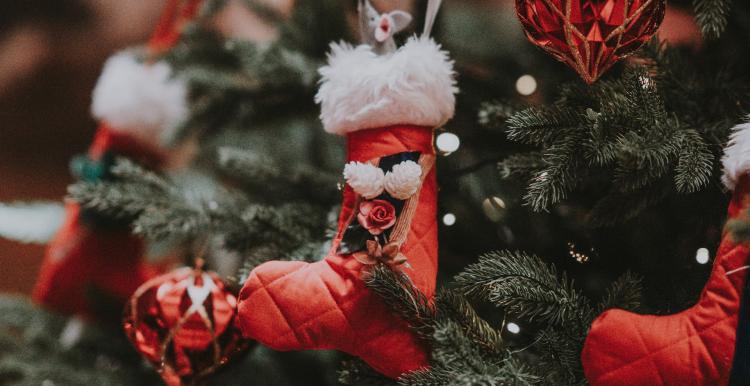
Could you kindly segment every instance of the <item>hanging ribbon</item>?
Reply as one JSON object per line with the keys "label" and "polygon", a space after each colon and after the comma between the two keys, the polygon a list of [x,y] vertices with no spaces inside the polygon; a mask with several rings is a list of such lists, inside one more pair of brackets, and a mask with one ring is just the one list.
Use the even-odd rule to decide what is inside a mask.
{"label": "hanging ribbon", "polygon": [[202,0],[168,0],[157,25],[148,43],[149,55],[158,55],[172,48],[177,42],[185,25],[193,19],[199,10]]}
{"label": "hanging ribbon", "polygon": [[443,0],[428,0],[427,9],[425,13],[425,19],[424,28],[422,34],[423,39],[430,35],[442,1]]}

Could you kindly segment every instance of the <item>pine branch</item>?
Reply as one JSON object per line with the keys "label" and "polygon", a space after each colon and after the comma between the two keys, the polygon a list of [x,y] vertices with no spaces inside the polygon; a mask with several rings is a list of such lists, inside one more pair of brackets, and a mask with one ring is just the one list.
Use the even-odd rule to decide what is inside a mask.
{"label": "pine branch", "polygon": [[124,180],[131,181],[142,185],[151,187],[158,190],[165,191],[169,190],[170,186],[166,180],[155,172],[147,169],[137,164],[128,158],[120,157],[116,161],[111,171],[114,176]]}
{"label": "pine branch", "polygon": [[486,355],[498,355],[503,352],[504,346],[502,337],[499,331],[494,328],[479,316],[474,309],[464,297],[453,291],[441,291],[436,297],[435,301],[437,312],[437,318],[444,320],[450,320],[455,322],[463,331],[466,336],[471,340],[473,344],[481,348]]}
{"label": "pine branch", "polygon": [[[105,183],[101,182],[92,183],[86,182],[78,182],[68,187],[68,200],[79,203],[86,208],[91,209],[117,219],[131,220],[137,217],[147,208],[153,206],[161,206],[164,202],[159,191],[154,190],[150,192],[143,189],[138,185],[116,182]],[[142,199],[147,196],[147,200]]]}
{"label": "pine branch", "polygon": [[585,299],[575,290],[564,274],[559,277],[554,266],[544,264],[539,258],[520,252],[498,251],[481,256],[478,262],[469,266],[454,279],[457,289],[468,296],[480,298],[505,309],[508,313],[555,326],[572,325],[585,332],[593,311]]}
{"label": "pine branch", "polygon": [[368,287],[374,290],[396,312],[410,322],[411,327],[424,339],[428,341],[432,348],[431,367],[404,375],[398,382],[404,385],[450,385],[457,384],[490,385],[533,384],[539,379],[530,374],[526,368],[509,356],[503,349],[501,334],[479,317],[465,299],[457,293],[449,291],[441,291],[436,298],[434,310],[426,298],[413,285],[406,275],[382,265],[372,268],[365,279]]}
{"label": "pine branch", "polygon": [[321,61],[309,57],[281,42],[277,42],[269,46],[262,46],[240,39],[226,39],[214,32],[203,28],[193,28],[183,33],[182,42],[169,51],[165,58],[175,69],[177,74],[188,83],[191,93],[190,115],[175,135],[174,142],[194,135],[214,135],[227,128],[248,128],[257,126],[258,117],[265,115],[270,111],[279,112],[285,109],[294,109],[295,113],[313,109],[312,96],[318,75],[317,70]]}
{"label": "pine branch", "polygon": [[624,192],[616,186],[603,198],[598,201],[591,210],[588,215],[588,225],[592,227],[607,227],[621,224],[634,218],[648,208],[664,200],[671,193],[672,185],[671,181],[663,180],[638,191]]}
{"label": "pine branch", "polygon": [[510,140],[526,144],[535,145],[547,145],[567,134],[574,131],[579,127],[580,119],[574,112],[551,107],[546,109],[528,109],[520,111],[512,115],[506,122],[507,126],[506,134]]}
{"label": "pine branch", "polygon": [[[455,326],[447,326],[438,329],[436,334],[445,347],[445,352],[450,353],[451,362],[446,365],[443,361],[438,361],[428,369],[419,370],[403,375],[399,380],[399,385],[418,386],[481,385],[491,386],[502,385],[533,385],[540,384],[540,378],[531,373],[530,369],[512,356],[508,356],[499,362],[493,363],[480,360],[476,361],[475,354],[471,348],[470,341],[456,332],[461,331]],[[454,347],[462,347],[467,350],[459,354]]]}
{"label": "pine branch", "polygon": [[666,140],[656,140],[650,135],[646,137],[634,132],[629,132],[619,138],[617,146],[622,155],[613,172],[613,184],[620,193],[638,192],[651,185],[670,172],[675,154],[680,149],[672,144],[672,136],[667,137]]}
{"label": "pine branch", "polygon": [[351,359],[342,363],[338,372],[338,380],[341,384],[355,386],[395,386],[396,382],[378,373],[361,360],[359,359]]}
{"label": "pine branch", "polygon": [[[629,68],[620,77],[601,81],[591,86],[568,84],[561,86],[559,97],[552,106],[523,110],[508,118],[508,138],[514,141],[537,146],[539,150],[514,155],[499,163],[501,177],[517,176],[528,178],[528,188],[523,200],[535,211],[544,211],[566,199],[571,193],[578,190],[595,189],[595,205],[589,217],[593,226],[611,225],[638,215],[641,211],[674,193],[694,193],[705,189],[716,175],[718,157],[728,134],[727,116],[740,112],[735,97],[746,92],[747,85],[725,85],[733,90],[726,99],[726,108],[709,113],[719,121],[709,121],[694,112],[706,107],[693,105],[678,93],[715,90],[725,76],[714,79],[690,79],[691,85],[680,83],[672,66],[678,67],[679,56],[653,42],[646,50],[653,59],[648,70],[637,67]],[[612,210],[616,215],[605,220],[605,210]],[[672,187],[664,184],[665,178],[673,178]],[[679,118],[684,115],[689,120],[689,126]],[[661,97],[664,91],[669,98]]]}
{"label": "pine branch", "polygon": [[708,145],[696,130],[691,129],[687,129],[680,132],[677,138],[680,149],[678,155],[679,159],[675,171],[675,184],[679,193],[691,193],[699,191],[708,184],[713,173],[714,161],[715,158]]}
{"label": "pine branch", "polygon": [[533,175],[541,173],[540,170],[544,168],[546,165],[543,160],[541,152],[530,152],[511,155],[500,162],[499,162],[497,166],[502,178],[515,178],[525,180],[531,179]]}
{"label": "pine branch", "polygon": [[[460,377],[453,376],[455,380],[471,378],[478,382],[481,378],[490,379],[503,378],[500,362],[495,364],[490,357],[483,355],[483,351],[476,346],[470,337],[465,334],[458,322],[446,319],[436,323],[433,329],[432,342],[432,360],[438,368],[457,369]],[[471,381],[466,384],[476,384]]]}
{"label": "pine branch", "polygon": [[620,276],[620,277],[607,288],[605,295],[596,308],[598,314],[610,308],[618,308],[630,311],[637,311],[641,304],[642,292],[642,279],[629,271]]}
{"label": "pine branch", "polygon": [[211,229],[211,220],[204,211],[177,203],[173,202],[169,205],[165,205],[158,208],[150,207],[139,216],[133,223],[133,233],[144,236],[150,240],[159,241],[172,239],[181,240],[188,240],[197,238],[199,235],[210,233]]}
{"label": "pine branch", "polygon": [[715,39],[721,36],[728,23],[728,18],[732,4],[732,0],[693,0],[694,13],[698,24],[704,37],[711,39]]}
{"label": "pine branch", "polygon": [[[14,297],[0,296],[0,359],[0,382],[4,385],[41,385],[51,383],[62,385],[102,385],[125,386],[137,384],[146,386],[163,384],[155,372],[143,364],[142,360],[132,349],[123,336],[98,328],[76,319],[67,319],[41,309],[24,299]],[[77,333],[65,332],[70,325]]]}
{"label": "pine branch", "polygon": [[560,330],[549,328],[542,331],[539,335],[539,339],[534,347],[539,351],[539,366],[544,370],[541,374],[544,379],[544,384],[560,384],[571,385],[579,383],[584,379],[583,372],[581,365],[580,357],[585,337],[577,331],[572,334],[568,331]]}
{"label": "pine branch", "polygon": [[363,279],[368,288],[375,292],[397,314],[410,323],[411,327],[424,337],[431,333],[431,322],[434,318],[434,309],[429,299],[415,287],[408,276],[399,270],[392,269],[382,264],[378,264],[367,271]]}
{"label": "pine branch", "polygon": [[262,156],[250,151],[237,148],[221,147],[219,151],[218,161],[220,169],[226,174],[239,182],[249,190],[263,190],[265,196],[273,197],[279,201],[287,201],[295,198],[316,199],[322,203],[330,204],[340,197],[338,186],[339,176],[305,165],[295,165],[281,164],[268,157]]}
{"label": "pine branch", "polygon": [[542,160],[547,166],[539,171],[529,182],[528,190],[524,197],[524,202],[536,211],[545,210],[565,199],[570,191],[577,185],[579,166],[578,150],[583,137],[580,133],[571,134],[545,150]]}
{"label": "pine branch", "polygon": [[492,129],[504,128],[508,119],[520,110],[517,107],[505,102],[492,102],[490,103],[483,103],[478,112],[477,118],[480,125]]}

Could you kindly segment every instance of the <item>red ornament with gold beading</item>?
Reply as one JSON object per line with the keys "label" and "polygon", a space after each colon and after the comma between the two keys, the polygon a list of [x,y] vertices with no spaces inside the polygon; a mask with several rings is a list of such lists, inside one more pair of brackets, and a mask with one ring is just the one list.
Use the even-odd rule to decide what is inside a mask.
{"label": "red ornament with gold beading", "polygon": [[127,304],[123,323],[126,334],[136,348],[159,372],[166,383],[171,386],[196,384],[248,347],[235,325],[237,298],[225,286],[219,277],[211,272],[185,267],[153,279],[143,284],[135,293]]}
{"label": "red ornament with gold beading", "polygon": [[516,0],[516,12],[530,41],[573,68],[587,83],[593,83],[616,62],[631,54],[651,38],[658,29],[664,17],[667,0]]}

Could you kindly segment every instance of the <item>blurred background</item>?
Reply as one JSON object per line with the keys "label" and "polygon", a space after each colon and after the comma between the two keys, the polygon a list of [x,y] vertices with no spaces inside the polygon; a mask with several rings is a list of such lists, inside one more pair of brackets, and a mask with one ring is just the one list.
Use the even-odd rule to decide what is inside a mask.
{"label": "blurred background", "polygon": [[[89,115],[90,96],[104,61],[113,52],[146,41],[163,5],[161,0],[25,0],[0,2],[0,156],[0,202],[62,199],[72,178],[68,170],[69,158],[86,150],[95,128],[95,123]],[[13,274],[0,277],[0,292],[28,293],[31,289],[45,249],[37,245],[24,245],[0,239],[0,266]],[[447,0],[444,10],[460,17],[464,9],[484,9],[485,20],[477,20],[477,30],[487,23],[494,23],[495,29],[491,37],[500,43],[527,44],[515,19],[512,0]],[[276,32],[244,7],[230,7],[215,20],[216,28],[226,34],[258,41],[273,40]],[[674,44],[700,49],[701,38],[685,3],[673,2],[660,32],[660,37]],[[381,9],[412,9],[412,1],[405,0],[395,1],[372,1]],[[293,0],[268,0],[269,5],[275,7],[283,14],[290,14],[294,4]],[[451,31],[449,23],[446,34],[469,35],[477,31]],[[472,43],[467,40],[464,49],[471,53]]]}

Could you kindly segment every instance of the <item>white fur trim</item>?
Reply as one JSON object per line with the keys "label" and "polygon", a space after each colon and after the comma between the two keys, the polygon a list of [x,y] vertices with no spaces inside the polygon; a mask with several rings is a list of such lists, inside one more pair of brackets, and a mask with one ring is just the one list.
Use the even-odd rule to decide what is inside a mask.
{"label": "white fur trim", "polygon": [[174,130],[185,118],[188,112],[187,101],[187,87],[183,81],[173,77],[171,68],[165,61],[148,64],[142,62],[131,52],[123,52],[115,55],[108,60],[93,92],[92,113],[98,119],[106,121],[113,130],[130,133],[143,140],[151,142],[159,142],[170,137]]}
{"label": "white fur trim", "polygon": [[430,38],[413,37],[394,53],[380,56],[373,53],[370,46],[362,45],[355,47],[345,43],[332,44],[327,66],[322,67],[319,71],[322,77],[320,88],[316,96],[316,102],[321,104],[321,117],[326,131],[341,135],[358,130],[400,124],[440,127],[454,115],[455,95],[458,91],[454,77],[453,62],[435,41]]}
{"label": "white fur trim", "polygon": [[62,205],[58,203],[35,203],[31,204],[0,204],[0,236],[17,241],[28,243],[45,243],[50,240],[62,225],[64,218],[64,209]]}
{"label": "white fur trim", "polygon": [[728,189],[733,190],[739,178],[745,173],[750,171],[750,122],[746,122],[735,126],[732,130],[729,141],[724,151],[724,155],[722,159],[724,169],[724,173],[722,180]]}

